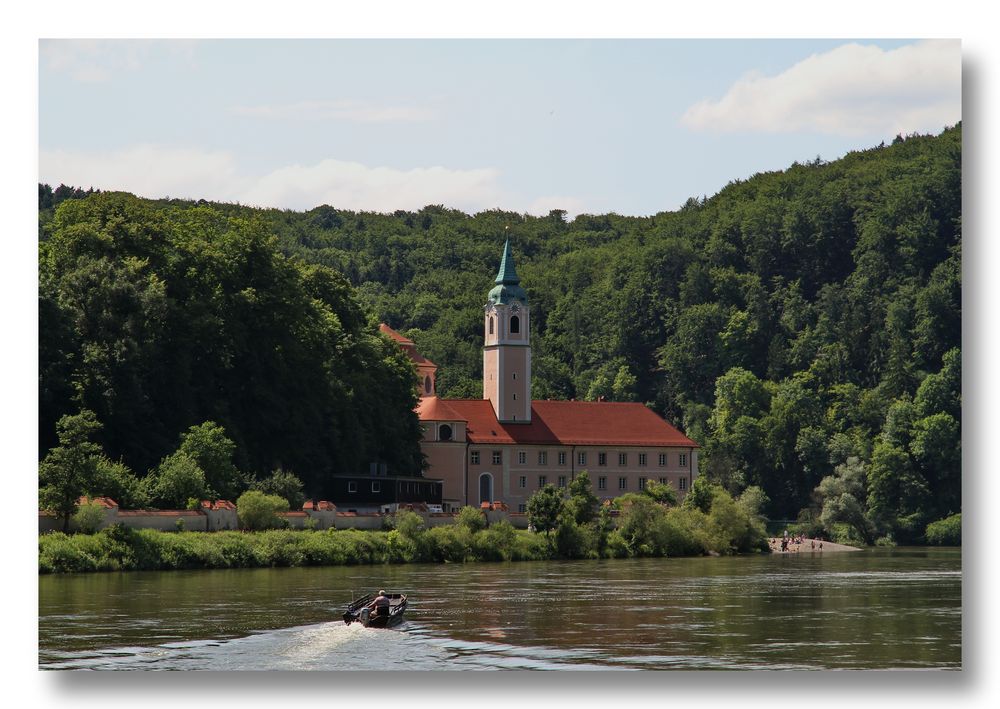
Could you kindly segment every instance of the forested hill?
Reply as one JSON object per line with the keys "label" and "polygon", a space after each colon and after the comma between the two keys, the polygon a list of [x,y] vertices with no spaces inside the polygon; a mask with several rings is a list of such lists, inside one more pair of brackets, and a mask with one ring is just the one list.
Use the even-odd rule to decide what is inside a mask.
{"label": "forested hill", "polygon": [[[471,215],[437,206],[392,214],[358,213],[323,205],[305,213],[178,201],[142,201],[168,219],[242,217],[264,223],[286,255],[329,267],[347,276],[365,310],[412,338],[423,354],[441,365],[439,387],[443,396],[481,397],[482,306],[496,270],[508,226],[518,270],[529,297],[533,326],[533,392],[535,397],[646,401],[703,445],[704,471],[734,491],[756,483],[771,497],[770,514],[794,517],[801,508],[822,503],[811,494],[826,475],[849,487],[860,469],[863,486],[850,494],[880,528],[902,536],[928,521],[960,510],[961,124],[936,136],[913,136],[827,163],[818,161],[732,183],[710,199],[692,199],[679,210],[646,217],[583,214],[569,221],[561,210],[540,218],[494,210]],[[41,209],[42,239],[58,228],[48,209]]]}

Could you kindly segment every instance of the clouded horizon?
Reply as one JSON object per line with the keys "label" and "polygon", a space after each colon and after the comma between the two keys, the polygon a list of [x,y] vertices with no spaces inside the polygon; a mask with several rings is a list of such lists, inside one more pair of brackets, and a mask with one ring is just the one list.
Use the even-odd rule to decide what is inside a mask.
{"label": "clouded horizon", "polygon": [[193,198],[302,210],[325,204],[345,209],[389,212],[438,204],[472,213],[493,208],[541,214],[557,208],[577,213],[651,214],[677,209],[688,198],[714,194],[731,181],[820,157],[827,161],[911,133],[937,133],[961,120],[961,46],[957,40],[184,40],[43,40],[40,44],[39,181],[132,192],[141,196]]}

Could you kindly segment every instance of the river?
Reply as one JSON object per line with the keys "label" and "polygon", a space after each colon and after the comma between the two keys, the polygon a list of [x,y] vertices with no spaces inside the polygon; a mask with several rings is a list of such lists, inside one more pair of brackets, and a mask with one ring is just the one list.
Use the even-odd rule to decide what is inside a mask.
{"label": "river", "polygon": [[[386,668],[408,670],[483,669],[593,670],[602,669],[826,669],[961,668],[962,575],[960,549],[896,548],[839,553],[706,558],[302,568],[84,574],[39,577],[39,666],[48,669],[344,670]],[[376,630],[344,625],[339,616],[352,597],[381,587],[410,594],[407,620],[396,630]]]}

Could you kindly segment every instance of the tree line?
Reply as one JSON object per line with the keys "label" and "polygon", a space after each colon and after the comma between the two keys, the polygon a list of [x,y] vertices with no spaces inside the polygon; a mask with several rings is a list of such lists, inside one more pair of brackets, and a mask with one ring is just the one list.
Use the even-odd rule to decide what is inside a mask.
{"label": "tree line", "polygon": [[[470,215],[440,206],[388,214],[344,210],[326,205],[304,212],[178,200],[139,200],[121,195],[89,195],[41,212],[42,248],[67,237],[75,213],[106,201],[125,201],[164,228],[208,247],[236,224],[252,223],[296,270],[320,269],[371,322],[384,321],[413,340],[422,353],[440,365],[438,392],[446,397],[481,397],[482,304],[496,272],[506,226],[532,313],[534,398],[643,401],[702,444],[702,472],[734,496],[755,485],[766,492],[768,517],[795,518],[858,542],[878,538],[919,541],[927,524],[961,511],[961,123],[934,136],[909,136],[829,162],[818,160],[732,182],[713,197],[691,198],[681,209],[645,217],[582,214],[570,220],[560,209],[540,218],[496,209]],[[51,375],[73,369],[64,359],[44,357],[52,347],[43,341],[43,397],[65,401],[77,394],[73,377]],[[211,308],[184,312],[198,333],[216,331],[249,306],[233,291],[228,309],[210,316]],[[119,372],[110,352],[90,354],[119,387],[143,378],[148,372]],[[143,284],[138,262],[121,259],[105,280],[126,280],[129,291]],[[77,323],[53,317],[49,338]],[[254,440],[240,435],[236,447],[246,456]],[[267,398],[246,390],[247,405],[261,405]],[[238,358],[247,339],[241,333],[231,352]],[[172,438],[194,422],[173,423]],[[136,293],[121,293],[137,307],[144,302]]]}

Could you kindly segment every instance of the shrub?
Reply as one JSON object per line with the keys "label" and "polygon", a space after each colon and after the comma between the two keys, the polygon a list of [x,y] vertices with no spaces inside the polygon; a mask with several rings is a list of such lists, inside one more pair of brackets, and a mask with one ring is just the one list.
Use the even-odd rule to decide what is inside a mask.
{"label": "shrub", "polygon": [[455,518],[455,524],[466,528],[470,533],[474,533],[485,528],[487,524],[486,518],[483,512],[476,508],[469,506],[464,506],[459,511]]}
{"label": "shrub", "polygon": [[927,525],[925,535],[926,543],[930,545],[961,546],[961,535],[962,515],[959,513],[931,523]]}
{"label": "shrub", "polygon": [[471,555],[472,535],[466,525],[452,525],[433,527],[424,534],[428,553],[432,561],[460,563],[465,561]]}
{"label": "shrub", "polygon": [[251,490],[240,496],[237,501],[237,514],[241,528],[251,530],[263,530],[277,528],[280,524],[280,519],[277,514],[288,510],[288,502],[282,498],[255,490]]}
{"label": "shrub", "polygon": [[79,506],[77,510],[72,516],[72,520],[77,530],[84,534],[91,535],[95,533],[105,518],[105,510],[102,506],[92,503],[88,503]]}
{"label": "shrub", "polygon": [[59,573],[97,571],[96,559],[91,555],[87,554],[77,540],[61,532],[57,532],[39,536],[39,569],[41,573]]}

